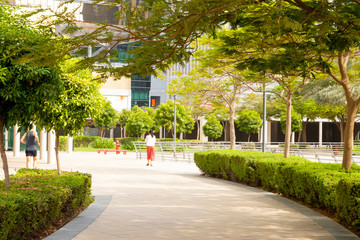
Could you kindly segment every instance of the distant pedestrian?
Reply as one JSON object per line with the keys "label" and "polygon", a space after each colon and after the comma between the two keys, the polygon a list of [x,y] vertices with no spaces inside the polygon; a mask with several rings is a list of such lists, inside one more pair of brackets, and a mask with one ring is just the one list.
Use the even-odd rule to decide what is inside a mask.
{"label": "distant pedestrian", "polygon": [[145,142],[147,146],[147,165],[145,166],[152,166],[152,161],[156,160],[155,159],[155,147],[156,139],[155,134],[154,136],[152,129],[148,134],[145,139]]}
{"label": "distant pedestrian", "polygon": [[29,168],[30,162],[31,157],[33,157],[33,167],[34,169],[36,167],[37,153],[36,141],[40,147],[40,144],[38,136],[34,126],[32,126],[30,130],[23,135],[20,141],[22,142],[20,143],[26,144],[26,152],[25,150],[26,156],[26,168]]}

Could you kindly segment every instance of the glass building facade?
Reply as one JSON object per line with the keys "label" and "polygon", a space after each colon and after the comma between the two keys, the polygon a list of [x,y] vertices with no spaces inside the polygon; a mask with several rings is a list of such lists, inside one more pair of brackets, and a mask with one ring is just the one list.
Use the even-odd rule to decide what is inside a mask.
{"label": "glass building facade", "polygon": [[145,107],[149,107],[149,94],[151,86],[151,76],[147,76],[143,77],[137,75],[133,75],[131,79],[131,107],[132,107],[136,105],[140,107],[145,106]]}

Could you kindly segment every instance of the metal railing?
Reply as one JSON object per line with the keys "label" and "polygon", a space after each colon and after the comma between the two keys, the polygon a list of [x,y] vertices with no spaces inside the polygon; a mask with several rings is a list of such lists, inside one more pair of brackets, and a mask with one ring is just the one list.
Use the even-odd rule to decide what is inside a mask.
{"label": "metal railing", "polygon": [[[186,141],[176,142],[176,146],[172,141],[158,141],[155,146],[156,156],[158,159],[160,154],[161,160],[169,160],[193,162],[194,153],[200,151],[230,149],[230,142],[210,142]],[[333,163],[342,163],[343,149],[344,149],[343,143],[337,142],[338,143],[332,142],[324,143],[320,144],[316,142],[308,142],[304,143],[292,143],[290,146],[290,154],[300,156],[314,162]],[[262,151],[262,143],[246,142],[236,142],[235,150],[254,151]],[[137,141],[133,142],[136,152],[136,157],[139,159],[146,159],[146,143],[141,141]],[[282,153],[284,149],[284,142],[273,142],[267,144],[266,149],[267,152]],[[355,163],[360,164],[360,143],[354,143],[353,150],[353,157],[352,161]]]}

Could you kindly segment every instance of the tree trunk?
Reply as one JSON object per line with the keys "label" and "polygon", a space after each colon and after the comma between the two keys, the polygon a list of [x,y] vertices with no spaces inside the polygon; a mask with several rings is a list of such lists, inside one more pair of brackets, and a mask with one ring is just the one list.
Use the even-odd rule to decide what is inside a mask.
{"label": "tree trunk", "polygon": [[200,124],[198,119],[196,120],[197,128],[197,138],[195,139],[200,140]]}
{"label": "tree trunk", "polygon": [[232,101],[229,105],[229,117],[230,135],[230,149],[235,149],[235,140],[236,142],[235,129],[234,121],[235,113],[235,101]]}
{"label": "tree trunk", "polygon": [[248,142],[250,142],[251,133],[249,133],[248,136]]}
{"label": "tree trunk", "polygon": [[61,173],[60,163],[59,154],[59,130],[55,130],[55,147],[56,159],[57,165],[58,175],[62,174]]}
{"label": "tree trunk", "polygon": [[304,124],[304,126],[302,132],[302,138],[303,142],[307,142],[307,132],[306,134],[307,130],[307,125],[309,121],[308,117],[306,121]]}
{"label": "tree trunk", "polygon": [[299,133],[297,142],[301,142],[301,139],[303,131],[301,130]]}
{"label": "tree trunk", "polygon": [[340,130],[341,142],[344,142],[345,136],[346,121],[345,121],[344,117],[342,117],[340,123]]}
{"label": "tree trunk", "polygon": [[353,143],[353,138],[354,126],[355,118],[358,107],[352,102],[347,101],[346,111],[347,115],[346,119],[347,119],[345,127],[344,136],[344,150],[343,155],[342,168],[346,169],[346,170],[351,168],[352,157]]}
{"label": "tree trunk", "polygon": [[290,149],[291,133],[291,95],[288,99],[288,100],[286,103],[286,124],[285,139],[284,154],[284,158],[288,158],[289,156]]}
{"label": "tree trunk", "polygon": [[0,132],[1,130],[0,137],[0,148],[1,156],[3,164],[3,167],[5,179],[5,187],[7,188],[10,186],[9,171],[7,157],[5,152],[4,143],[4,139],[3,135],[4,127],[5,115],[2,115],[0,119]]}
{"label": "tree trunk", "polygon": [[226,137],[225,139],[226,135],[225,122],[226,121],[221,121],[222,126],[223,126],[224,140],[225,141],[226,141]]}

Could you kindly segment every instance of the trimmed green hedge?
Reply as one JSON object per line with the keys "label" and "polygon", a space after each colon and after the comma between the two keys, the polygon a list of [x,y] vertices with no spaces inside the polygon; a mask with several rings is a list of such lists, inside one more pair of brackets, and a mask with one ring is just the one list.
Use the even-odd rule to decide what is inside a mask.
{"label": "trimmed green hedge", "polygon": [[9,188],[5,188],[4,181],[0,181],[0,239],[32,239],[40,232],[46,229],[58,221],[65,216],[72,216],[80,209],[88,205],[93,200],[90,196],[91,180],[91,175],[77,172],[64,172],[60,175],[57,174],[57,170],[21,169],[16,174],[11,176],[11,184]]}
{"label": "trimmed green hedge", "polygon": [[135,141],[144,141],[144,139],[143,138],[133,137],[128,137],[124,138],[117,138],[117,139],[121,145],[121,149],[130,150],[135,150],[134,146],[132,142]]}
{"label": "trimmed green hedge", "polygon": [[96,139],[92,142],[90,146],[94,148],[103,149],[114,149],[116,148],[115,141],[114,143],[113,139],[109,138],[106,138],[102,139]]}
{"label": "trimmed green hedge", "polygon": [[345,225],[351,226],[354,230],[360,231],[360,166],[353,164],[351,171],[347,171],[341,170],[341,164],[334,164],[314,163],[297,156],[291,156],[285,160],[282,154],[227,150],[216,151],[197,152],[194,157],[196,165],[206,174],[210,176],[244,183],[282,194],[288,197],[295,198],[301,201],[317,208],[325,208],[333,212],[340,221]]}
{"label": "trimmed green hedge", "polygon": [[99,136],[76,136],[72,139],[74,139],[74,147],[87,147],[93,142],[97,139],[101,139],[101,137]]}

